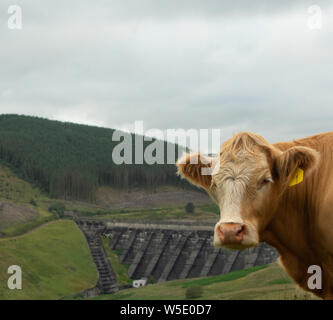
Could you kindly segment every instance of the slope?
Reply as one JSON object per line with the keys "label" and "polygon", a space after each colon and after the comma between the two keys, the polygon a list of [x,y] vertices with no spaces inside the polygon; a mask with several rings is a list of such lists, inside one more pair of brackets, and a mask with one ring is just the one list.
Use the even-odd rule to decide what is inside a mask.
{"label": "slope", "polygon": [[[0,160],[11,166],[20,177],[35,184],[52,197],[67,199],[76,199],[94,201],[97,188],[104,185],[126,190],[137,187],[145,189],[152,190],[157,186],[165,185],[190,186],[185,181],[181,181],[176,175],[176,167],[172,164],[129,164],[115,165],[112,157],[113,149],[119,142],[113,140],[114,130],[110,129],[49,120],[35,117],[15,115],[0,115]],[[145,149],[152,142],[144,142]],[[165,150],[168,144],[163,142]],[[135,136],[131,135],[132,142]],[[134,141],[132,147],[134,152]]]}
{"label": "slope", "polygon": [[233,299],[238,300],[275,299],[279,300],[310,299],[316,299],[314,296],[297,288],[295,284],[285,273],[278,263],[273,263],[268,265],[255,267],[245,270],[241,270],[217,276],[173,281],[150,285],[139,288],[134,288],[123,290],[111,295],[104,295],[96,298],[99,299],[152,300],[185,300],[186,289],[197,284],[202,287],[203,293],[200,299],[207,300],[216,300]]}
{"label": "slope", "polygon": [[[10,239],[0,239],[0,299],[58,299],[66,295],[74,294],[87,288],[92,287],[96,284],[98,276],[87,245],[84,236],[72,221],[64,221],[52,222],[28,234]],[[10,265],[17,265],[21,267],[22,271],[22,290],[9,290],[7,286],[7,281],[9,277],[7,270]]]}

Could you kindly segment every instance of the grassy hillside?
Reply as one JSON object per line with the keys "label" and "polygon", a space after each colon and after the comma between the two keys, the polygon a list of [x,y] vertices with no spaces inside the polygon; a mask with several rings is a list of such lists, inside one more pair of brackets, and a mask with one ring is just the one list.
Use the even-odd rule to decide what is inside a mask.
{"label": "grassy hillside", "polygon": [[97,297],[97,299],[134,300],[162,300],[166,299],[177,300],[184,300],[186,291],[190,286],[198,285],[202,287],[203,293],[200,299],[209,300],[237,299],[235,300],[274,299],[282,300],[291,299],[317,299],[313,296],[297,288],[293,281],[288,277],[278,263],[274,263],[264,266],[256,267],[245,270],[240,270],[223,275],[201,278],[182,280],[178,280],[156,284],[146,286],[146,287],[126,289],[111,295],[105,295]]}
{"label": "grassy hillside", "polygon": [[[112,161],[112,150],[116,143],[111,140],[114,130],[49,120],[33,117],[13,115],[0,115],[0,236],[15,236],[26,232],[44,223],[58,218],[47,209],[57,200],[51,197],[60,197],[67,209],[83,215],[127,219],[166,219],[170,218],[201,219],[208,213],[200,208],[210,202],[206,194],[197,190],[184,190],[185,180],[181,181],[176,175],[176,167],[172,165],[159,165],[155,166],[141,165],[115,166]],[[194,202],[197,210],[191,215],[185,213],[184,208],[187,202]],[[207,219],[212,216],[209,209]]]}
{"label": "grassy hillside", "polygon": [[46,195],[42,193],[40,189],[25,181],[12,172],[12,170],[5,165],[0,162],[0,201],[9,201],[17,203],[30,203],[31,199],[38,200],[46,199]]}
{"label": "grassy hillside", "polygon": [[74,207],[68,204],[68,209],[83,217],[92,217],[95,219],[130,220],[135,220],[139,221],[146,220],[151,221],[176,219],[187,220],[210,220],[214,221],[218,219],[219,213],[219,208],[213,204],[210,203],[206,204],[198,204],[196,205],[193,213],[186,212],[185,205],[179,206],[171,206],[173,205],[148,208],[135,208],[113,209],[104,209],[97,207],[90,208],[83,206],[78,206]]}
{"label": "grassy hillside", "polygon": [[[111,139],[115,130],[103,128],[48,120],[35,117],[12,115],[0,115],[0,159],[11,166],[21,177],[36,184],[51,196],[67,199],[94,200],[97,187],[106,185],[127,190],[133,187],[138,187],[153,190],[155,186],[166,185],[180,185],[189,186],[186,181],[181,181],[176,175],[176,168],[173,164],[167,165],[130,164],[122,165],[115,165],[112,158],[113,148],[120,143]],[[145,142],[144,146],[151,144],[151,142]],[[134,139],[132,139],[133,150],[134,152]],[[165,150],[168,144],[164,143]]]}
{"label": "grassy hillside", "polygon": [[0,162],[0,233],[4,236],[12,236],[23,233],[37,226],[53,219],[55,217],[47,210],[51,200],[38,188],[20,178],[9,168]]}
{"label": "grassy hillside", "polygon": [[[98,218],[125,219],[144,219],[148,220],[171,219],[216,219],[218,211],[217,207],[213,205],[207,195],[196,191],[184,190],[178,187],[160,186],[155,193],[147,192],[141,189],[134,190],[130,192],[109,187],[104,187],[98,188],[103,190],[103,201],[97,201],[94,204],[85,202],[62,200],[68,210],[83,216],[94,216]],[[36,186],[22,179],[8,167],[0,162],[0,236],[15,236],[26,232],[44,223],[57,218],[48,210],[50,205],[59,201],[50,198]],[[190,214],[185,212],[185,206],[187,202],[193,202],[195,205],[195,211]]]}
{"label": "grassy hillside", "polygon": [[[71,295],[95,285],[98,278],[97,273],[84,237],[80,231],[72,221],[67,221],[63,220],[50,223],[28,234],[12,239],[0,239],[0,299],[58,299],[66,295]],[[22,290],[9,290],[7,286],[7,281],[10,275],[6,273],[9,265],[19,265],[22,269],[23,280],[22,283]]]}
{"label": "grassy hillside", "polygon": [[[218,208],[211,204],[209,198],[203,193],[199,193],[195,191],[183,190],[178,187],[170,187],[162,186],[154,193],[146,192],[143,190],[138,190],[129,192],[109,187],[102,187],[103,193],[104,201],[98,201],[94,204],[85,202],[62,200],[67,210],[83,216],[93,216],[97,218],[108,219],[143,219],[147,220],[174,219],[217,219]],[[23,234],[47,222],[57,219],[57,216],[49,211],[49,207],[53,204],[59,202],[59,200],[49,198],[46,193],[41,191],[38,187],[22,179],[8,167],[0,162],[0,237],[10,237]],[[185,206],[188,201],[195,203],[195,210],[192,214],[185,212]]]}
{"label": "grassy hillside", "polygon": [[178,206],[184,206],[189,202],[196,204],[194,205],[212,203],[206,192],[200,192],[199,189],[190,190],[175,186],[170,186],[156,185],[154,192],[150,192],[141,188],[134,188],[128,191],[120,190],[114,187],[106,187],[108,186],[99,187],[96,194],[96,203],[106,208],[148,208]]}

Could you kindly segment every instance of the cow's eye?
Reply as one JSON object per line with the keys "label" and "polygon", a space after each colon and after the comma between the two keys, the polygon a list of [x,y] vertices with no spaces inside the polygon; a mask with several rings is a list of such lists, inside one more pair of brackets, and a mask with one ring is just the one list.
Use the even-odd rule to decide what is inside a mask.
{"label": "cow's eye", "polygon": [[259,190],[260,189],[264,186],[270,183],[271,181],[272,183],[272,180],[268,178],[266,178],[262,180],[261,181],[258,186]]}

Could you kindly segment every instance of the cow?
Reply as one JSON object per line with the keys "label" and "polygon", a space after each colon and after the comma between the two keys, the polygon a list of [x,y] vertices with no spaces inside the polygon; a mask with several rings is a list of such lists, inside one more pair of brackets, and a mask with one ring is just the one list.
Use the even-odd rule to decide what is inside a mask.
{"label": "cow", "polygon": [[[208,157],[198,153],[184,154],[177,162],[178,174],[193,184],[205,190],[220,209],[220,217],[214,229],[214,246],[240,250],[256,246],[260,242],[265,242],[276,248],[280,255],[280,262],[289,276],[302,288],[324,299],[333,299],[333,131],[291,141],[270,144],[260,135],[248,132],[242,132],[234,135],[223,143],[216,157]],[[322,273],[322,288],[309,289],[308,281],[312,274],[308,272],[311,265],[320,266]]]}

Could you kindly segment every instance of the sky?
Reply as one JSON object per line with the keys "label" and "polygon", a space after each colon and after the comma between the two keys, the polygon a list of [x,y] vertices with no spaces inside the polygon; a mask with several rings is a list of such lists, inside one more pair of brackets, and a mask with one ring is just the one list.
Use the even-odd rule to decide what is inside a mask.
{"label": "sky", "polygon": [[[262,135],[270,142],[284,141],[333,130],[333,1],[281,1],[161,0],[89,0],[57,1],[45,0],[23,1],[1,0],[0,9],[0,113],[12,113],[38,116],[51,119],[134,131],[134,121],[143,121],[145,130],[156,128],[165,131],[169,129],[220,129],[222,141],[241,131],[251,131]],[[22,7],[22,30],[8,29],[8,7],[14,4]],[[320,9],[321,15],[314,16],[311,6]]]}

